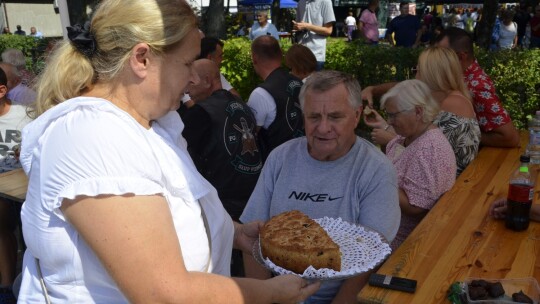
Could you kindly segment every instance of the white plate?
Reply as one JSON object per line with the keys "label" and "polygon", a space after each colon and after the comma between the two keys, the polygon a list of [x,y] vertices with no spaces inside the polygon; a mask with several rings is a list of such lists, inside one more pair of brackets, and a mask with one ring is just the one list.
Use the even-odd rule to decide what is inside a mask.
{"label": "white plate", "polygon": [[[340,218],[337,219],[325,217],[320,219],[315,219],[323,228],[340,248],[342,255],[341,272],[326,268],[316,269],[310,266],[303,274],[297,274],[306,279],[315,280],[340,280],[355,276],[366,272],[376,267],[381,263],[390,255],[391,251],[389,244],[383,236],[377,232],[369,228],[359,225],[349,223],[344,221]],[[262,257],[259,241],[256,241],[253,248],[253,256],[259,263],[277,275],[290,274],[296,273],[276,265],[267,258]]]}

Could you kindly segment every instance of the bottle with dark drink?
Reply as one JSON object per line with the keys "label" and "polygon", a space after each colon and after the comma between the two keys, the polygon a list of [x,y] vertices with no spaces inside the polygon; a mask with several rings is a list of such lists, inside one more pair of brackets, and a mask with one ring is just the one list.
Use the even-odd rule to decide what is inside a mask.
{"label": "bottle with dark drink", "polygon": [[529,223],[529,217],[534,191],[534,185],[529,170],[530,157],[526,155],[522,155],[520,158],[520,167],[515,171],[510,179],[507,201],[507,209],[505,221],[506,227],[515,231],[520,231],[528,229]]}

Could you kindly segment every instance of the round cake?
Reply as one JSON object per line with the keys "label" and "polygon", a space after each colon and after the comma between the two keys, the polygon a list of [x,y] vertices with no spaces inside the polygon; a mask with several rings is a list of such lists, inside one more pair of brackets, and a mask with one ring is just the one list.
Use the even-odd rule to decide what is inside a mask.
{"label": "round cake", "polygon": [[339,247],[319,224],[298,210],[294,210],[279,214],[273,217],[265,224],[260,233],[260,241],[262,256],[270,259],[274,264],[301,275],[311,264],[315,269],[328,268],[337,271],[341,271],[341,255]]}

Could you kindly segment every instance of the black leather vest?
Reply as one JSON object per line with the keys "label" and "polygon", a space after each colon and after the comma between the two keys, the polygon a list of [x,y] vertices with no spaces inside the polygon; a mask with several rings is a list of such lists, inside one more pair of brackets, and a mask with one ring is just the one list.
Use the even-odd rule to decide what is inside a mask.
{"label": "black leather vest", "polygon": [[208,140],[202,154],[197,157],[203,160],[203,165],[198,168],[202,175],[216,188],[221,199],[248,199],[257,181],[262,165],[261,152],[255,137],[256,127],[256,121],[249,107],[237,97],[225,90],[217,90],[206,100],[196,103],[208,113],[211,119],[211,136]]}
{"label": "black leather vest", "polygon": [[304,136],[304,128],[303,117],[299,102],[298,95],[303,84],[301,80],[292,75],[282,68],[276,68],[259,86],[267,91],[274,99],[276,106],[276,116],[272,124],[266,129],[261,129],[259,134],[263,145],[264,155],[264,159],[276,147],[284,142],[293,138]]}

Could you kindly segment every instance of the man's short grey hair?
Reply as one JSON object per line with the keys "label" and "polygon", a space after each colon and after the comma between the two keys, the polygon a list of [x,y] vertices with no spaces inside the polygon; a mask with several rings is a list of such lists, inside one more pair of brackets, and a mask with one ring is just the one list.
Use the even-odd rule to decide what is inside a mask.
{"label": "man's short grey hair", "polygon": [[340,84],[344,85],[348,93],[348,100],[350,105],[355,109],[359,108],[362,104],[361,95],[361,87],[357,80],[351,75],[343,72],[330,70],[325,70],[313,73],[307,80],[305,84],[303,85],[299,94],[299,99],[302,110],[304,109],[305,97],[307,91],[314,92],[325,92],[332,89]]}
{"label": "man's short grey hair", "polygon": [[1,55],[2,61],[3,62],[9,63],[13,65],[19,70],[24,69],[26,66],[26,60],[24,55],[22,51],[18,49],[13,48],[9,48],[5,50],[4,50]]}
{"label": "man's short grey hair", "polygon": [[416,107],[420,107],[424,109],[423,114],[422,121],[426,123],[429,122],[433,122],[440,111],[440,106],[436,100],[432,96],[431,91],[427,85],[422,80],[412,79],[400,82],[387,92],[381,99],[381,108],[385,107],[386,103],[392,98],[395,102],[399,111],[407,110],[411,110]]}

